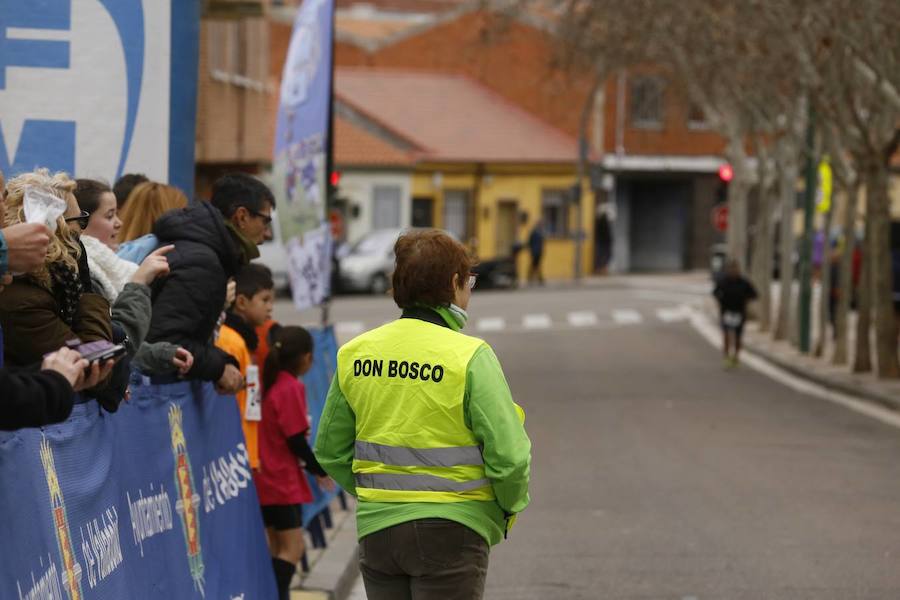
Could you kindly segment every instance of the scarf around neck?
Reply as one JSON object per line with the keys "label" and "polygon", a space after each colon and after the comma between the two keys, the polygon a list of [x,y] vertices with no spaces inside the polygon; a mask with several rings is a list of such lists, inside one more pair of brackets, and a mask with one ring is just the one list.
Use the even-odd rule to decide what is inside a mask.
{"label": "scarf around neck", "polygon": [[114,251],[94,237],[82,234],[81,239],[87,254],[87,258],[92,280],[98,284],[102,295],[112,304],[138,269],[138,265],[118,257]]}

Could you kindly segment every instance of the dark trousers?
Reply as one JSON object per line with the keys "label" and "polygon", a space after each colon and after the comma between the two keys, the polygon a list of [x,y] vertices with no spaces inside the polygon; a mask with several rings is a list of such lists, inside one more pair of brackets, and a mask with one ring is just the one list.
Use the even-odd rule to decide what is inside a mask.
{"label": "dark trousers", "polygon": [[421,519],[397,525],[366,536],[360,542],[359,554],[360,565],[368,600],[480,600],[483,595],[489,558],[489,546],[481,536],[464,525],[444,519]]}

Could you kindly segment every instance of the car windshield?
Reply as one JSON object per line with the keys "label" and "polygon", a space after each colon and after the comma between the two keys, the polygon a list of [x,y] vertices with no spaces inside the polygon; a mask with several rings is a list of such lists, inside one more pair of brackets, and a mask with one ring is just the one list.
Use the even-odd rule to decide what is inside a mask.
{"label": "car windshield", "polygon": [[377,231],[365,236],[356,243],[351,251],[351,254],[362,255],[369,255],[383,253],[397,240],[398,233],[394,231]]}

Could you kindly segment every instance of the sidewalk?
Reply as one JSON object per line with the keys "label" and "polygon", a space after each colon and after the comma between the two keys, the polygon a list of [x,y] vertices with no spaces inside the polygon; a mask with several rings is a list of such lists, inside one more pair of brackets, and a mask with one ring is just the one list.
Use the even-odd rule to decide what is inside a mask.
{"label": "sidewalk", "polygon": [[[774,341],[770,332],[760,332],[758,320],[747,323],[743,341],[744,351],[757,356],[796,376],[834,391],[864,400],[900,413],[900,380],[881,380],[873,373],[852,373],[849,365],[835,365],[831,363],[832,347],[832,340],[828,340],[821,358],[801,353],[787,341]],[[710,298],[704,305],[703,315],[718,328],[718,312],[714,301]],[[848,345],[851,362],[855,341],[855,330],[851,316]],[[812,340],[816,339],[818,328],[816,316],[818,311],[814,303]]]}
{"label": "sidewalk", "polygon": [[900,411],[900,380],[880,380],[872,373],[852,373],[848,365],[834,365],[829,361],[830,349],[826,349],[825,355],[821,358],[815,358],[801,353],[786,341],[774,342],[769,333],[760,333],[756,322],[748,324],[744,339],[745,349],[800,377],[810,380],[833,390],[870,401],[896,411]]}
{"label": "sidewalk", "polygon": [[347,600],[358,580],[357,543],[355,516],[355,505],[352,498],[348,498],[348,510],[342,510],[337,501],[332,503],[331,510],[334,527],[326,532],[328,546],[323,549],[312,549],[307,537],[307,558],[310,570],[302,580],[302,589],[294,589],[291,593],[291,600]]}

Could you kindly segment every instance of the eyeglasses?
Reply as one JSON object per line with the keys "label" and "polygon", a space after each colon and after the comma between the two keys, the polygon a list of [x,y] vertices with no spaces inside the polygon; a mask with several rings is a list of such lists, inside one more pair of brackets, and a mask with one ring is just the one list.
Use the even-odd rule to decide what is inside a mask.
{"label": "eyeglasses", "polygon": [[64,221],[67,223],[74,222],[83,230],[87,228],[88,226],[91,214],[89,212],[82,210],[78,216],[65,218]]}
{"label": "eyeglasses", "polygon": [[469,290],[472,290],[475,286],[477,282],[477,279],[478,275],[474,273],[470,273],[467,280],[467,286]]}
{"label": "eyeglasses", "polygon": [[253,210],[247,209],[250,214],[263,220],[264,225],[268,226],[272,223],[273,219],[272,215],[267,215]]}

